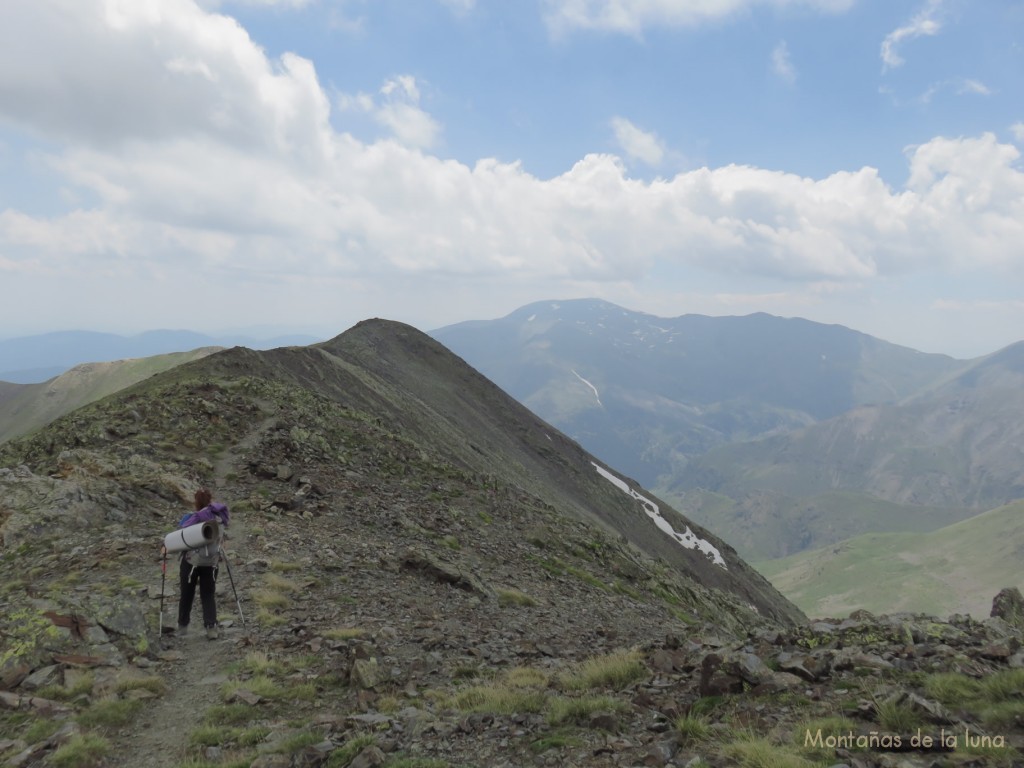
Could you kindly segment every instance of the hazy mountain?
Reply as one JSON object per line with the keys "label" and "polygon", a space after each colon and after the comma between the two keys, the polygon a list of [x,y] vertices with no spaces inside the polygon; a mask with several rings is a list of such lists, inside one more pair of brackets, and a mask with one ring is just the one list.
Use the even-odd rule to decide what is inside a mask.
{"label": "hazy mountain", "polygon": [[155,330],[132,336],[86,331],[65,331],[0,340],[0,381],[19,383],[37,383],[45,381],[80,363],[104,362],[132,358],[140,358],[207,347],[245,346],[257,349],[265,349],[280,346],[311,344],[319,339],[304,335],[290,335],[264,339],[256,339],[246,335],[236,334],[215,337],[184,330]]}
{"label": "hazy mountain", "polygon": [[188,361],[219,351],[215,346],[184,352],[135,359],[77,365],[47,382],[36,384],[0,384],[0,442],[30,432],[75,409],[118,391],[150,376]]}
{"label": "hazy mountain", "polygon": [[717,448],[698,458],[662,487],[662,492],[707,524],[711,524],[751,558],[777,557],[871,531],[927,531],[1024,497],[1024,343],[1019,343],[977,361],[896,404],[859,407],[837,417],[788,434]]}
{"label": "hazy mountain", "polygon": [[978,617],[987,616],[992,603],[989,596],[1006,586],[1024,588],[1024,528],[1021,524],[1024,502],[1017,502],[928,533],[869,533],[832,545],[757,565],[777,586],[811,616],[842,616],[860,608],[879,613],[912,610],[943,616],[966,612]]}
{"label": "hazy mountain", "polygon": [[899,401],[964,364],[945,356],[918,353],[839,326],[758,314],[741,317],[707,317],[693,314],[668,319],[631,311],[596,299],[533,303],[497,320],[466,322],[432,331],[432,335],[537,413],[582,443],[587,449],[649,485],[676,472],[691,458],[719,445],[791,430],[838,415],[863,404]]}

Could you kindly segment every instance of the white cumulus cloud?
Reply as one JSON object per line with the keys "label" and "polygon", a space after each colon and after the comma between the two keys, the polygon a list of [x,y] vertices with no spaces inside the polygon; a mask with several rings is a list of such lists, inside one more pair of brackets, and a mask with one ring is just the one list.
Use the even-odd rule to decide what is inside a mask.
{"label": "white cumulus cloud", "polygon": [[[991,135],[933,139],[907,151],[908,184],[894,189],[869,166],[817,178],[741,165],[691,170],[649,182],[632,177],[615,154],[589,154],[554,178],[538,178],[516,163],[484,158],[470,165],[429,153],[439,129],[419,108],[423,84],[410,75],[395,76],[374,93],[343,97],[343,107],[373,116],[399,140],[361,141],[332,125],[332,108],[312,62],[292,54],[270,59],[234,21],[184,0],[149,3],[107,0],[37,0],[8,15],[0,29],[0,119],[49,138],[48,163],[64,185],[87,204],[70,205],[63,213],[28,213],[13,205],[0,212],[0,265],[5,281],[32,275],[140,274],[159,280],[217,274],[231,291],[266,276],[286,276],[290,285],[321,291],[335,279],[410,285],[421,294],[426,280],[463,278],[512,285],[541,280],[555,296],[565,287],[644,279],[653,269],[693,268],[724,276],[749,275],[799,283],[864,283],[881,276],[993,268],[1018,283],[1024,273],[1024,180],[1018,148]],[[657,138],[620,117],[612,126],[628,159],[657,164],[666,152]],[[15,67],[28,50],[36,67]],[[61,18],[61,23],[40,23],[45,15]]]}
{"label": "white cumulus cloud", "polygon": [[367,113],[388,130],[393,137],[402,143],[412,147],[431,148],[436,144],[442,128],[432,116],[420,107],[420,91],[415,77],[410,75],[400,75],[386,81],[379,90],[377,99],[363,92],[354,96],[343,94],[339,99],[339,107],[343,109],[356,109]]}
{"label": "white cumulus cloud", "polygon": [[625,118],[617,116],[610,121],[617,143],[630,160],[636,160],[653,167],[660,165],[665,155],[664,145],[654,133],[644,131]]}
{"label": "white cumulus cloud", "polygon": [[933,36],[938,34],[942,27],[942,22],[938,17],[942,8],[942,0],[929,0],[925,7],[921,10],[906,24],[889,33],[884,39],[881,45],[881,56],[885,69],[899,67],[904,63],[904,59],[899,55],[897,47],[905,41],[924,36]]}

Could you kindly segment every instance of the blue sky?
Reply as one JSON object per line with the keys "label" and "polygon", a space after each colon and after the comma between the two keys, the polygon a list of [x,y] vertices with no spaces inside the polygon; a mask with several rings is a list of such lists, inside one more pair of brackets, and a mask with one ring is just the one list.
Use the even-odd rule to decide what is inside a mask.
{"label": "blue sky", "polygon": [[130,333],[153,328],[300,330],[330,337],[367,316],[388,317],[429,329],[461,320],[498,317],[530,301],[595,296],[656,315],[769,313],[843,324],[909,346],[967,358],[1024,338],[1024,5],[1019,0],[886,2],[858,0],[137,0],[14,0],[0,25],[0,337],[76,327]]}

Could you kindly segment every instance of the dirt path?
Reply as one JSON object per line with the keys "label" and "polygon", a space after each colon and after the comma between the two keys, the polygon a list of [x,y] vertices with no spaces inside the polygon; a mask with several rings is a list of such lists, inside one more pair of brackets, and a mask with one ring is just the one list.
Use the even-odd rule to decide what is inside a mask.
{"label": "dirt path", "polygon": [[[175,768],[197,752],[189,741],[191,734],[205,724],[204,717],[210,707],[221,702],[221,686],[228,678],[228,666],[240,657],[240,643],[248,634],[241,622],[227,569],[222,565],[218,576],[217,591],[218,614],[222,623],[220,640],[212,641],[206,639],[201,619],[201,605],[197,594],[189,635],[182,638],[171,634],[162,639],[163,647],[158,653],[158,667],[152,671],[164,678],[166,690],[157,700],[140,704],[140,711],[132,727],[133,735],[112,738],[114,745],[109,758],[110,766],[158,768]],[[272,416],[261,421],[240,441],[222,455],[215,465],[212,484],[216,499],[222,499],[230,506],[232,502],[227,486],[229,474],[236,469],[240,453],[256,445],[262,436],[277,420]],[[177,560],[168,563],[165,623],[173,626],[177,603]],[[245,521],[233,515],[230,528],[230,539],[237,543],[245,540]],[[237,583],[238,569],[232,546],[225,551],[231,559],[239,597],[245,599],[245,590]]]}
{"label": "dirt path", "polygon": [[186,760],[190,749],[189,738],[192,732],[203,725],[204,715],[208,708],[220,701],[220,685],[227,679],[226,668],[236,656],[236,646],[232,639],[233,628],[227,630],[223,638],[216,641],[207,641],[200,626],[187,637],[170,641],[171,650],[164,655],[179,657],[162,663],[161,673],[167,685],[167,691],[153,703],[144,706],[132,728],[135,735],[131,743],[119,745],[111,754],[111,764],[121,766],[146,766],[150,768],[173,768]]}
{"label": "dirt path", "polygon": [[[264,434],[277,422],[277,416],[271,415],[262,420],[239,441],[233,446],[227,450],[216,460],[213,470],[213,491],[222,493],[226,491],[228,475],[237,468],[240,452],[253,448]],[[264,406],[270,408],[269,403]],[[263,407],[263,403],[258,403]]]}

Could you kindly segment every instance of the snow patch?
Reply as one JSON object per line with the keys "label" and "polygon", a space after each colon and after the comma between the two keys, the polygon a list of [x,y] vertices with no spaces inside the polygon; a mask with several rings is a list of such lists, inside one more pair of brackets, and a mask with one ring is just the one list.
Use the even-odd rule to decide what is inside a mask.
{"label": "snow patch", "polygon": [[676,532],[671,524],[661,514],[658,505],[637,492],[631,489],[627,483],[595,463],[591,462],[600,475],[632,497],[640,501],[646,513],[650,517],[657,527],[675,540],[682,546],[691,549],[698,549],[715,564],[727,570],[727,565],[719,550],[706,540],[699,538],[687,525],[684,533]]}
{"label": "snow patch", "polygon": [[603,404],[601,402],[598,390],[594,385],[579,374],[573,369],[571,372],[582,382],[588,386],[594,393],[598,404],[603,408]]}
{"label": "snow patch", "polygon": [[537,315],[536,314],[532,314],[527,320],[527,322],[532,322],[536,319]]}

